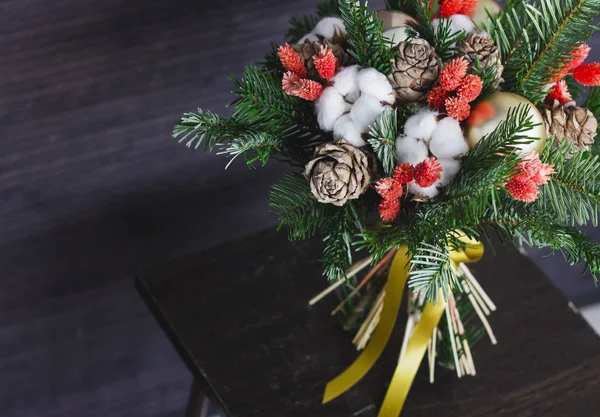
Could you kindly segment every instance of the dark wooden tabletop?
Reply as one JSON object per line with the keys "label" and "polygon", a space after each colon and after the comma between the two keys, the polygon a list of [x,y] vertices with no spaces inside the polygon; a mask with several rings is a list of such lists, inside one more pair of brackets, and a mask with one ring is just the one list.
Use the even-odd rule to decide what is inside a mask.
{"label": "dark wooden tabletop", "polygon": [[[166,265],[152,268],[139,275],[136,282],[138,289],[197,380],[222,403],[229,415],[239,417],[375,416],[395,367],[403,332],[404,321],[400,321],[386,350],[371,372],[351,391],[327,405],[320,404],[325,383],[349,365],[357,354],[350,342],[351,336],[343,332],[335,318],[330,318],[328,305],[308,306],[307,300],[327,286],[318,262],[322,247],[318,240],[289,243],[284,232],[267,231],[263,233],[189,256]],[[476,346],[474,353],[478,376],[459,379],[452,372],[437,369],[435,385],[429,385],[424,366],[414,384],[404,410],[404,416],[482,417],[499,416],[589,417],[600,416],[600,339],[569,306],[563,297],[530,261],[515,250],[499,247],[495,256],[489,249],[483,260],[473,266],[473,270],[499,307],[490,320],[500,344],[492,346],[486,338]]]}

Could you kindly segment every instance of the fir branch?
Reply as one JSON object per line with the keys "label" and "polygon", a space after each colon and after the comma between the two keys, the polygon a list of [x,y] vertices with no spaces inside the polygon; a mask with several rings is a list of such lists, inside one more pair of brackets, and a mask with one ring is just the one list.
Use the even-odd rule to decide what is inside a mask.
{"label": "fir branch", "polygon": [[321,232],[323,237],[324,247],[323,257],[321,261],[324,267],[324,275],[330,280],[338,280],[346,277],[346,272],[352,264],[352,245],[355,229],[362,230],[362,225],[358,225],[351,201],[342,207],[337,207],[330,205],[325,205],[326,214],[321,226]]}
{"label": "fir branch", "polygon": [[276,153],[281,151],[282,142],[281,139],[270,134],[269,133],[255,133],[245,134],[233,139],[227,144],[220,146],[220,150],[216,155],[227,155],[231,158],[226,166],[226,170],[236,158],[243,155],[248,166],[252,167],[254,162],[260,161],[264,167],[269,159],[272,153]]}
{"label": "fir branch", "polygon": [[448,18],[443,18],[439,20],[439,24],[436,29],[434,35],[433,43],[429,42],[434,46],[437,54],[444,62],[456,55],[456,45],[466,37],[466,32],[464,31],[454,32],[451,27],[451,20]]}
{"label": "fir branch", "polygon": [[372,146],[374,152],[381,164],[386,175],[391,176],[396,165],[395,147],[395,143],[398,132],[398,121],[397,112],[393,109],[388,108],[381,114],[370,128],[368,143]]}
{"label": "fir branch", "polygon": [[594,29],[590,23],[600,10],[600,3],[596,0],[536,0],[531,4],[517,2],[498,19],[490,24],[489,31],[500,48],[505,67],[503,75],[506,84],[513,91],[537,103],[545,97],[544,88],[561,69],[569,63],[574,48],[579,44],[589,39]]}
{"label": "fir branch", "polygon": [[202,144],[205,150],[211,151],[219,143],[229,142],[235,138],[243,135],[256,133],[255,130],[240,122],[234,118],[227,118],[214,113],[198,108],[197,113],[189,112],[184,114],[180,120],[175,124],[173,132],[173,137],[178,138],[180,143],[185,142],[186,147],[193,147],[197,150]]}
{"label": "fir branch", "polygon": [[451,263],[449,249],[446,245],[436,246],[425,243],[423,243],[415,252],[410,262],[412,267],[408,286],[428,301],[437,302],[441,290],[445,300],[449,300],[449,292],[458,286],[459,283]]}
{"label": "fir branch", "polygon": [[310,138],[320,134],[317,125],[315,113],[312,104],[299,98],[288,95],[282,89],[280,76],[255,66],[246,66],[243,78],[236,82],[238,99],[234,103],[236,110],[233,117],[241,123],[272,134],[281,136],[285,139],[293,138],[297,140]]}
{"label": "fir branch", "polygon": [[539,125],[532,122],[532,118],[529,112],[529,106],[525,104],[521,104],[516,107],[510,109],[504,121],[498,124],[495,130],[481,139],[467,155],[463,160],[461,172],[474,172],[485,169],[499,160],[515,152],[518,146],[528,144],[535,140],[540,139],[527,136],[526,133]]}
{"label": "fir branch", "polygon": [[549,183],[542,187],[543,197],[537,200],[537,205],[543,210],[552,213],[554,220],[561,224],[584,225],[591,221],[596,226],[598,222],[598,215],[600,211],[600,157],[586,150],[575,151],[573,145],[563,141],[558,147],[547,146],[542,155],[542,160],[554,166],[556,173],[552,175]]}
{"label": "fir branch", "polygon": [[366,2],[363,6],[359,0],[342,0],[339,5],[340,14],[345,24],[346,30],[348,34],[348,52],[356,61],[360,66],[374,68],[386,75],[390,74],[392,70],[391,60],[396,55],[392,48],[392,42],[383,37],[383,22],[379,21],[375,13],[369,12]]}
{"label": "fir branch", "polygon": [[390,224],[381,224],[373,228],[366,230],[359,234],[360,239],[354,245],[357,251],[368,250],[373,260],[373,264],[378,263],[393,247],[399,247],[404,244],[408,244],[408,239],[410,235],[407,230],[406,225]]}
{"label": "fir branch", "polygon": [[588,237],[581,231],[576,228],[557,223],[552,213],[544,212],[534,205],[519,202],[514,200],[504,206],[502,213],[491,213],[482,217],[481,224],[488,224],[501,230],[516,238],[520,244],[525,244],[531,247],[550,248],[553,253],[560,252],[569,264],[584,264],[585,270],[589,270],[597,281],[596,277],[600,272],[600,245]]}
{"label": "fir branch", "polygon": [[269,197],[269,204],[273,212],[278,215],[280,222],[278,230],[285,226],[288,228],[289,239],[294,240],[305,239],[314,235],[316,231],[323,223],[327,214],[326,205],[319,203],[311,193],[308,181],[300,174],[288,174],[273,185]]}

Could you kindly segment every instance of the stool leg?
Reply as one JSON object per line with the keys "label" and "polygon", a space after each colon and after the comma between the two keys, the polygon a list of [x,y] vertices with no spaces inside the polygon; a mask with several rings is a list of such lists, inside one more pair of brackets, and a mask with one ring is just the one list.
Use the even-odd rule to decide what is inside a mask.
{"label": "stool leg", "polygon": [[186,417],[207,417],[209,402],[208,398],[201,389],[199,384],[194,379],[190,392],[188,400],[186,411]]}

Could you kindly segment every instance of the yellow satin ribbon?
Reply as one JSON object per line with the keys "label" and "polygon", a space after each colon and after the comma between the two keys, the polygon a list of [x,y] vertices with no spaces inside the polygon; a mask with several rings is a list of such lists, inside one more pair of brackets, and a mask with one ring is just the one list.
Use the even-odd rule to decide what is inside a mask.
{"label": "yellow satin ribbon", "polygon": [[[372,337],[365,349],[352,365],[326,385],[323,400],[324,404],[339,396],[359,382],[372,367],[383,351],[392,333],[401,303],[404,288],[409,276],[408,271],[410,259],[407,246],[401,246],[393,260],[389,270],[380,320]],[[446,303],[440,293],[437,304],[427,303],[408,343],[402,360],[398,363],[382,405],[379,412],[378,417],[397,417],[401,411],[427,348],[427,344],[436,328],[445,309]],[[462,262],[469,263],[478,261],[483,256],[483,245],[478,241],[468,238],[461,232],[457,230],[456,235],[467,246],[463,249],[457,250],[451,250],[450,259],[457,265]]]}

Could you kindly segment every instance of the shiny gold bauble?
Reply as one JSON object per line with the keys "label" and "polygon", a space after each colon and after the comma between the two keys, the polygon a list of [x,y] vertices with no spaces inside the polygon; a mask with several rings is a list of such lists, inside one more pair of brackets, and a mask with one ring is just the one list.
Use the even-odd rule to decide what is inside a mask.
{"label": "shiny gold bauble", "polygon": [[475,24],[479,27],[484,23],[489,24],[489,18],[486,12],[486,9],[492,17],[496,17],[501,13],[502,9],[494,0],[479,0],[478,5],[472,15],[472,19]]}
{"label": "shiny gold bauble", "polygon": [[524,104],[528,106],[528,113],[531,118],[531,123],[538,125],[531,129],[522,133],[523,136],[539,139],[527,144],[516,146],[521,150],[520,153],[524,155],[534,151],[540,153],[543,149],[547,136],[543,118],[542,115],[535,105],[523,97],[512,93],[504,92],[498,92],[493,94],[473,107],[471,115],[467,121],[467,140],[471,149],[485,136],[494,131],[500,122],[506,120],[509,110],[514,109],[519,105]]}

